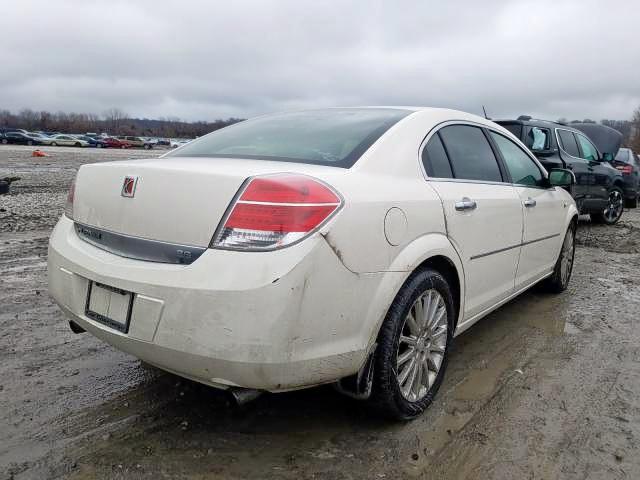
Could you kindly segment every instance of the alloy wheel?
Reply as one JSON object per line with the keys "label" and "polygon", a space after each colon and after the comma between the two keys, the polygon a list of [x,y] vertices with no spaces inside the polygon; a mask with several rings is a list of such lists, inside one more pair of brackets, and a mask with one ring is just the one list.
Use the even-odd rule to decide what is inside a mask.
{"label": "alloy wheel", "polygon": [[436,379],[444,358],[448,337],[448,320],[447,309],[444,299],[436,289],[429,289],[420,295],[409,310],[404,322],[401,332],[396,359],[396,369],[398,382],[402,396],[407,400],[413,402],[419,401],[426,396]]}
{"label": "alloy wheel", "polygon": [[609,196],[607,207],[604,210],[603,214],[608,222],[615,222],[622,214],[624,206],[622,194],[619,190],[612,190]]}
{"label": "alloy wheel", "polygon": [[562,247],[560,265],[560,276],[562,285],[566,285],[568,283],[571,273],[574,260],[575,249],[574,246],[574,235],[573,228],[570,228],[567,232]]}

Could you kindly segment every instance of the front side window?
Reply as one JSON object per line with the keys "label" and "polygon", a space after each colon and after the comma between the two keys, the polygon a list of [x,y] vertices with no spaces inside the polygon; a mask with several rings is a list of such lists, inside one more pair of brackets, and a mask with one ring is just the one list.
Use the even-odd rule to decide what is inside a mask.
{"label": "front side window", "polygon": [[477,127],[465,125],[452,125],[442,128],[439,132],[441,139],[448,154],[454,176],[458,179],[503,182],[502,176],[497,161],[489,143],[482,130]]}
{"label": "front side window", "polygon": [[524,142],[529,149],[533,151],[541,151],[548,150],[550,145],[549,138],[550,132],[548,129],[536,127],[529,128]]}
{"label": "front side window", "polygon": [[219,130],[193,141],[176,151],[165,155],[169,157],[190,157],[231,158],[265,160],[304,163],[350,168],[371,145],[396,123],[411,113],[409,110],[385,108],[336,108],[269,115],[241,122]]}
{"label": "front side window", "polygon": [[561,145],[560,145],[563,150],[573,157],[580,158],[580,152],[574,135],[572,131],[562,129],[558,129],[557,131]]}
{"label": "front side window", "polygon": [[510,174],[513,183],[520,185],[531,186],[542,186],[543,178],[542,172],[531,158],[518,146],[515,143],[503,136],[494,132],[489,132],[502,156],[507,169]]}
{"label": "front side window", "polygon": [[453,175],[449,161],[438,133],[436,133],[429,141],[423,151],[422,158],[425,170],[430,177],[439,178],[452,178]]}
{"label": "front side window", "polygon": [[599,157],[598,151],[594,145],[585,136],[581,134],[577,134],[578,141],[579,141],[582,152],[581,158],[590,161],[598,161]]}

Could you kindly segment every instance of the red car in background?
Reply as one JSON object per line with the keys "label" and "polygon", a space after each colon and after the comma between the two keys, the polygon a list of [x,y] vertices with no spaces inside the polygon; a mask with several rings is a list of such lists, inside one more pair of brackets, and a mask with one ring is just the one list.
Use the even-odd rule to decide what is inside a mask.
{"label": "red car in background", "polygon": [[105,146],[105,147],[112,148],[130,148],[132,145],[128,142],[120,139],[109,137],[103,139]]}

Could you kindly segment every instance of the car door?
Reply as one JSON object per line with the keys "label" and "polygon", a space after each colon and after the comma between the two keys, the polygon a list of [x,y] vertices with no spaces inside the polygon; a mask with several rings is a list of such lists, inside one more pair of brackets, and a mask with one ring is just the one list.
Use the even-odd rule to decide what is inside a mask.
{"label": "car door", "polygon": [[590,185],[593,180],[592,169],[587,161],[581,158],[581,153],[573,131],[558,128],[556,131],[557,140],[561,157],[567,168],[572,170],[576,179],[576,183],[573,187],[573,195],[578,205],[587,207],[591,206]]}
{"label": "car door", "polygon": [[509,296],[513,291],[517,263],[520,251],[523,218],[521,201],[514,187],[505,180],[503,168],[496,157],[484,129],[475,125],[455,123],[446,125],[430,136],[422,152],[423,161],[429,182],[441,199],[446,221],[447,235],[459,254],[464,266],[465,286],[464,319],[468,320]]}
{"label": "car door", "polygon": [[522,243],[515,281],[515,288],[519,289],[536,281],[552,270],[557,259],[558,247],[563,236],[564,223],[568,206],[563,194],[554,187],[548,187],[548,183],[541,167],[527,152],[509,138],[497,132],[491,131],[490,135],[523,205],[524,223]]}
{"label": "car door", "polygon": [[590,184],[589,193],[590,198],[594,201],[600,202],[604,205],[608,201],[609,190],[612,184],[612,174],[610,165],[600,161],[600,155],[594,144],[584,135],[579,133],[575,133],[580,149],[580,157],[588,163],[592,177]]}

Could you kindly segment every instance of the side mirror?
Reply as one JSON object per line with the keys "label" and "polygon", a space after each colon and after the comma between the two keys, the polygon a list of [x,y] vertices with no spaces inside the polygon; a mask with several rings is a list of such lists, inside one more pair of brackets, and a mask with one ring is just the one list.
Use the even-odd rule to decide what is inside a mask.
{"label": "side mirror", "polygon": [[550,186],[557,186],[567,188],[571,187],[576,181],[575,176],[572,171],[565,169],[551,169],[548,178]]}

